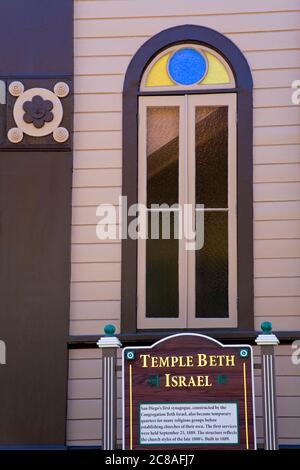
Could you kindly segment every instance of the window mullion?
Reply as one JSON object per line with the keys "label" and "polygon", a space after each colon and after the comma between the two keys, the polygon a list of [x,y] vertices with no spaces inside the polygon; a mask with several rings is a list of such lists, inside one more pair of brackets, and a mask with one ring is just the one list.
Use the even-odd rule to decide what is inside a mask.
{"label": "window mullion", "polygon": [[[188,136],[189,124],[189,116],[188,95],[184,95],[184,116],[185,122],[184,137],[185,141],[184,164],[184,189],[185,187],[184,196],[184,204],[188,204],[190,202],[189,199],[189,140]],[[188,304],[189,286],[189,273],[188,252],[186,248],[186,241],[185,232],[183,237],[184,241],[184,251],[185,273],[185,319],[184,319],[186,329],[188,326],[188,320],[189,308]],[[184,215],[184,208],[183,213]],[[184,223],[183,226],[184,229]]]}
{"label": "window mullion", "polygon": [[[187,160],[188,164],[187,169],[186,182],[188,190],[187,195],[187,202],[191,207],[193,218],[193,230],[195,230],[195,177],[195,106],[191,96],[186,95],[188,124],[186,137],[188,141],[187,154]],[[187,273],[187,286],[188,284],[187,297],[188,312],[187,319],[187,327],[191,327],[191,321],[195,315],[195,250],[186,250],[188,268]]]}
{"label": "window mullion", "polygon": [[[187,171],[187,148],[188,144],[187,133],[188,124],[187,113],[187,96],[182,97],[180,112],[180,126],[179,139],[180,143],[179,160],[179,205],[182,210],[187,198],[187,188],[188,188],[186,179]],[[187,302],[188,289],[187,268],[187,254],[185,248],[184,221],[183,217],[184,217],[183,211],[181,211],[181,217],[180,224],[181,236],[178,241],[179,245],[179,258],[178,262],[179,278],[179,306],[182,317],[182,327],[187,328],[187,317],[188,313]]]}

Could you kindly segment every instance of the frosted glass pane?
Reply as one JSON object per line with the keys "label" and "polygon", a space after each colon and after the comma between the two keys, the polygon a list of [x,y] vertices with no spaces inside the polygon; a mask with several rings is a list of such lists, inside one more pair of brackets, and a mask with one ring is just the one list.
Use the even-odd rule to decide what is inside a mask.
{"label": "frosted glass pane", "polygon": [[206,212],[204,218],[204,245],[202,249],[196,252],[196,318],[224,318],[228,317],[228,225],[227,212],[221,212]]}
{"label": "frosted glass pane", "polygon": [[228,178],[228,107],[200,106],[196,108],[195,150],[196,160],[196,202],[200,204],[204,204],[206,208],[227,208]]}
{"label": "frosted glass pane", "polygon": [[[171,212],[171,235],[170,239],[161,239],[162,232],[159,233],[159,239],[148,239],[146,243],[146,317],[153,318],[174,318],[178,317],[178,240],[174,239],[174,214]],[[151,231],[150,216],[148,220],[150,232]]]}
{"label": "frosted glass pane", "polygon": [[151,204],[159,204],[166,203],[170,205],[178,202],[178,167],[179,145],[179,107],[149,107],[147,110],[147,204],[149,208]]}

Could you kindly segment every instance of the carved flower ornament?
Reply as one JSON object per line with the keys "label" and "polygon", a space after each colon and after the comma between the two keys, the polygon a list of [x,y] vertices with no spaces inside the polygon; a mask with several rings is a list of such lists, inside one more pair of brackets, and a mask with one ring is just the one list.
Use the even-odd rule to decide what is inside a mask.
{"label": "carved flower ornament", "polygon": [[52,134],[54,140],[58,143],[62,143],[67,141],[69,137],[69,133],[67,129],[59,126],[63,119],[64,112],[61,100],[69,94],[69,87],[67,83],[63,82],[56,83],[52,91],[45,88],[32,88],[25,91],[23,83],[15,81],[9,85],[9,91],[11,95],[17,98],[13,108],[13,116],[17,127],[14,127],[9,130],[7,136],[10,142],[17,144],[22,141],[24,134],[33,137],[43,137]]}
{"label": "carved flower ornament", "polygon": [[32,98],[32,101],[26,101],[23,105],[23,109],[25,112],[24,117],[24,121],[29,124],[32,123],[35,128],[39,129],[43,127],[46,122],[51,122],[54,117],[51,111],[53,108],[53,103],[49,100],[44,100],[41,96],[37,95]]}

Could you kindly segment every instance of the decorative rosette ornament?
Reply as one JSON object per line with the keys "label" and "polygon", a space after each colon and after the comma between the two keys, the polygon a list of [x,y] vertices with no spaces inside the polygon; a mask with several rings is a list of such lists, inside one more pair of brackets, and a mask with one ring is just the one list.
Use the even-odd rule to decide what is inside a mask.
{"label": "decorative rosette ornament", "polygon": [[49,100],[44,100],[41,96],[37,95],[32,98],[32,101],[26,101],[23,105],[23,109],[25,112],[24,117],[24,121],[29,124],[32,123],[36,129],[40,129],[46,124],[44,123],[53,121],[54,116],[51,111],[53,108],[53,103]]}
{"label": "decorative rosette ornament", "polygon": [[54,87],[54,91],[43,88],[32,88],[25,91],[22,82],[12,82],[8,90],[12,96],[17,97],[13,109],[13,115],[16,126],[8,131],[7,136],[10,142],[16,144],[21,142],[24,134],[33,137],[43,137],[52,134],[55,142],[60,143],[66,142],[69,138],[69,133],[67,129],[60,126],[63,118],[64,113],[61,99],[65,97],[69,94],[69,88],[67,84],[63,82],[58,82]]}

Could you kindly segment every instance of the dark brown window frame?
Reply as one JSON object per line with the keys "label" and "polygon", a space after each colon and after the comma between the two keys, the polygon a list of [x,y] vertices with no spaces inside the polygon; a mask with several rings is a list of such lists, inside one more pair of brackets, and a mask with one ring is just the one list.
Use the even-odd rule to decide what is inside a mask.
{"label": "dark brown window frame", "polygon": [[[206,27],[191,25],[184,25],[162,31],[143,44],[134,56],[128,67],[125,78],[123,92],[123,168],[122,179],[123,195],[127,196],[128,206],[138,202],[138,100],[139,96],[148,96],[212,93],[236,93],[237,97],[237,274],[238,309],[238,327],[230,329],[224,328],[205,332],[221,338],[224,333],[236,332],[253,330],[254,326],[253,302],[254,298],[253,279],[253,109],[252,94],[253,82],[250,68],[243,54],[233,42],[218,32]],[[140,92],[140,83],[146,67],[157,54],[167,48],[185,42],[196,43],[213,49],[226,59],[234,74],[236,86],[231,88],[192,91],[188,90]],[[121,334],[137,334],[137,241],[129,239],[122,239],[121,309]],[[166,329],[161,332],[166,335]]]}

